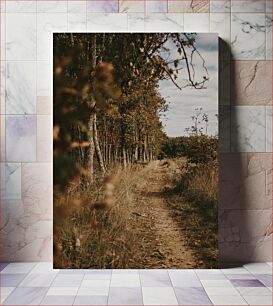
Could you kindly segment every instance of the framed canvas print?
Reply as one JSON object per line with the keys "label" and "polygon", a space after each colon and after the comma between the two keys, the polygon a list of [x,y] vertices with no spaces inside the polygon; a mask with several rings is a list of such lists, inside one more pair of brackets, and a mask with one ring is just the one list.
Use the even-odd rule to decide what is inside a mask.
{"label": "framed canvas print", "polygon": [[54,57],[54,211],[54,268],[115,269],[216,268],[218,259],[217,223],[218,165],[218,38],[216,34],[198,33],[55,33],[53,41]]}

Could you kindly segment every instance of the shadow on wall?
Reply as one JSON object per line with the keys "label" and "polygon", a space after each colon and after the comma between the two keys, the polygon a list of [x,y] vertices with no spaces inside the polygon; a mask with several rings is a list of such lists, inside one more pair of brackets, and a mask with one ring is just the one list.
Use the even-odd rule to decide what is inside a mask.
{"label": "shadow on wall", "polygon": [[236,82],[235,67],[236,62],[233,59],[229,45],[220,39],[219,44],[219,133],[220,140],[219,169],[220,174],[219,179],[219,198],[218,221],[219,255],[220,267],[224,267],[239,266],[243,263],[259,261],[268,261],[272,259],[271,228],[271,215],[269,211],[272,206],[271,185],[271,153],[238,153],[241,151],[240,134],[238,132],[240,121],[236,108],[232,108],[232,105],[236,104],[238,85]]}

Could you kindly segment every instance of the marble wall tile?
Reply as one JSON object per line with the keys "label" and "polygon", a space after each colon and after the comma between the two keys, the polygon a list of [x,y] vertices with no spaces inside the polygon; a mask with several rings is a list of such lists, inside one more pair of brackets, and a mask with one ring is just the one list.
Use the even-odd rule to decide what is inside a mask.
{"label": "marble wall tile", "polygon": [[10,0],[6,2],[6,12],[9,13],[15,13],[19,12],[24,13],[31,13],[36,12],[37,5],[37,1],[10,1]]}
{"label": "marble wall tile", "polygon": [[6,108],[6,104],[5,100],[6,96],[5,93],[6,75],[6,70],[5,63],[6,62],[2,61],[0,63],[0,74],[1,82],[0,91],[1,89],[0,98],[0,114],[5,114]]}
{"label": "marble wall tile", "polygon": [[187,32],[209,32],[209,26],[210,28],[209,19],[209,15],[205,13],[199,14],[201,13],[191,13],[187,14],[184,14],[184,31]]}
{"label": "marble wall tile", "polygon": [[38,0],[37,3],[37,12],[40,13],[44,13],[48,12],[55,13],[63,13],[67,12],[68,2],[67,0],[66,1],[62,0],[52,1],[40,1]]}
{"label": "marble wall tile", "polygon": [[53,81],[52,76],[52,72],[53,68],[52,67],[52,63],[49,61],[38,61],[36,62],[37,68],[37,96],[51,96],[53,92],[52,83]]}
{"label": "marble wall tile", "polygon": [[266,152],[272,152],[272,106],[266,106]]}
{"label": "marble wall tile", "polygon": [[6,58],[6,14],[1,12],[0,18],[2,19],[0,20],[1,26],[1,43],[0,50],[1,54],[0,56],[0,60],[5,60]]}
{"label": "marble wall tile", "polygon": [[181,1],[173,0],[168,0],[168,12],[177,13],[208,13],[209,11],[209,0],[185,0]]}
{"label": "marble wall tile", "polygon": [[52,114],[53,110],[53,97],[51,96],[37,96],[37,115],[47,115]]}
{"label": "marble wall tile", "polygon": [[171,13],[166,14],[160,13],[154,14],[150,13],[152,14],[146,14],[145,17],[145,31],[152,32],[164,31],[168,32],[168,31],[172,32],[179,31],[183,31],[183,14],[179,14]]}
{"label": "marble wall tile", "polygon": [[1,163],[1,192],[1,198],[4,199],[11,199],[20,200],[21,198],[21,163]]}
{"label": "marble wall tile", "polygon": [[144,14],[142,13],[128,13],[128,31],[143,32],[144,32],[145,28],[145,23]]}
{"label": "marble wall tile", "polygon": [[37,60],[47,60],[47,61],[51,60],[52,55],[52,44],[53,46],[52,40],[53,36],[52,35],[53,32],[60,32],[67,31],[67,15],[60,13],[42,13],[38,15],[37,24]]}
{"label": "marble wall tile", "polygon": [[40,219],[39,215],[28,212],[25,211],[23,200],[5,200],[2,205],[6,214],[2,215],[2,226],[0,246],[3,251],[0,256],[1,261],[7,260],[12,261],[27,261],[31,260],[36,261],[50,260],[52,257],[52,242],[51,238],[52,232],[52,221]]}
{"label": "marble wall tile", "polygon": [[53,117],[49,115],[38,115],[37,118],[37,161],[40,162],[48,161],[52,161],[53,143],[52,138],[53,140],[52,130],[53,132]]}
{"label": "marble wall tile", "polygon": [[36,116],[32,116],[28,115],[24,116],[20,115],[7,115],[6,118],[6,161],[11,162],[36,161]]}
{"label": "marble wall tile", "polygon": [[220,162],[219,207],[221,209],[243,210],[258,209],[270,209],[272,206],[272,194],[270,191],[271,187],[268,183],[268,179],[267,174],[272,171],[272,157],[270,153],[245,153],[237,154],[220,154]]}
{"label": "marble wall tile", "polygon": [[211,13],[210,16],[210,32],[214,33],[218,33],[218,36],[228,44],[230,44],[230,14],[228,13]]}
{"label": "marble wall tile", "polygon": [[86,32],[87,30],[87,18],[86,13],[71,13],[73,14],[68,14],[68,31],[77,32],[77,31],[81,31]]}
{"label": "marble wall tile", "polygon": [[149,13],[167,13],[168,9],[168,0],[159,0],[161,1],[155,0],[148,0],[150,1],[146,1],[146,9],[145,11]]}
{"label": "marble wall tile", "polygon": [[145,11],[145,1],[131,0],[119,0],[119,12],[122,13],[130,13],[128,12],[135,13],[139,12],[141,13]]}
{"label": "marble wall tile", "polygon": [[266,0],[266,12],[272,13],[272,0]]}
{"label": "marble wall tile", "polygon": [[232,107],[231,112],[231,148],[232,152],[265,152],[265,106],[238,106],[236,107]]}
{"label": "marble wall tile", "polygon": [[6,60],[36,60],[36,13],[21,14],[23,13],[6,13]]}
{"label": "marble wall tile", "polygon": [[127,14],[123,14],[107,13],[108,14],[100,13],[88,13],[87,16],[87,30],[93,32],[105,32],[103,31],[110,32],[123,32],[127,31]]}
{"label": "marble wall tile", "polygon": [[265,30],[265,14],[257,13],[253,14],[241,13],[235,13],[231,15],[231,50],[233,55],[235,59],[240,60],[265,60],[265,43],[266,39]]}
{"label": "marble wall tile", "polygon": [[83,13],[87,11],[87,1],[85,0],[79,0],[71,1],[69,0],[68,3],[68,13]]}
{"label": "marble wall tile", "polygon": [[6,0],[2,0],[1,2],[0,0],[0,8],[1,12],[5,12],[6,10]]}
{"label": "marble wall tile", "polygon": [[231,1],[229,0],[210,0],[210,12],[214,12],[229,13],[231,10]]}
{"label": "marble wall tile", "polygon": [[88,12],[99,13],[118,13],[119,9],[119,4],[118,0],[97,0],[99,1],[94,0],[91,0],[87,1],[87,10]]}
{"label": "marble wall tile", "polygon": [[266,16],[266,59],[268,60],[272,60],[272,14],[267,13]]}
{"label": "marble wall tile", "polygon": [[5,153],[5,115],[0,115],[0,137],[1,141],[0,150],[0,160],[1,162],[5,161],[6,158]]}
{"label": "marble wall tile", "polygon": [[12,62],[6,62],[6,89],[5,93],[6,99],[6,114],[36,114],[36,63],[31,61],[27,62],[20,62],[14,61]]}
{"label": "marble wall tile", "polygon": [[38,217],[37,221],[38,220],[52,220],[52,211],[53,207],[52,198],[52,163],[42,162],[44,163],[22,163],[22,195],[24,206],[25,213]]}
{"label": "marble wall tile", "polygon": [[272,258],[272,209],[266,210],[221,210],[219,213],[219,242],[220,260],[227,262],[246,262],[264,261],[268,258]]}
{"label": "marble wall tile", "polygon": [[272,103],[272,67],[271,62],[267,61],[233,61],[232,64],[232,71],[231,71],[233,78],[231,86],[231,91],[232,95],[231,102],[234,105],[267,105]]}
{"label": "marble wall tile", "polygon": [[231,121],[230,107],[228,106],[219,105],[219,151],[222,152],[230,152],[230,119]]}
{"label": "marble wall tile", "polygon": [[245,1],[237,0],[231,0],[231,12],[238,12],[257,13],[261,13],[265,12],[266,8],[266,0],[249,0]]}

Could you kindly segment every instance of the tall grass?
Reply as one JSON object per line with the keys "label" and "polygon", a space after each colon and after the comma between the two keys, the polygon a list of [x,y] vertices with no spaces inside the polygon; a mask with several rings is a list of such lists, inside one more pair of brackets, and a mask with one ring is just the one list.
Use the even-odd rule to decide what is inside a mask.
{"label": "tall grass", "polygon": [[[55,266],[70,268],[127,268],[133,260],[135,240],[134,229],[129,227],[129,221],[132,216],[132,211],[135,200],[133,191],[136,185],[140,184],[149,171],[148,167],[133,166],[126,169],[118,167],[111,169],[108,174],[107,179],[103,181],[96,180],[97,183],[90,185],[93,187],[81,186],[81,185],[74,187],[73,192],[67,192],[65,201],[70,202],[77,192],[79,197],[87,197],[90,203],[76,210],[66,218],[55,240],[59,240],[60,250],[58,260],[55,260]],[[112,190],[111,201],[109,201],[109,183]],[[108,198],[108,202],[104,200]]]}
{"label": "tall grass", "polygon": [[178,217],[187,236],[187,244],[193,249],[196,256],[199,261],[198,267],[209,267],[213,268],[217,267],[218,257],[218,185],[218,164],[216,160],[205,164],[191,164],[189,163],[183,167],[181,176],[175,180],[175,187],[174,192],[170,196],[169,203],[176,211],[176,218],[178,210]]}

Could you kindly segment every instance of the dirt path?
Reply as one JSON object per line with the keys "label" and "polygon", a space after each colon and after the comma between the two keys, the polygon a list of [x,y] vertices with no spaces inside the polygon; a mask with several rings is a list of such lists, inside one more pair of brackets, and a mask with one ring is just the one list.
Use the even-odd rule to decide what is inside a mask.
{"label": "dirt path", "polygon": [[167,162],[161,161],[155,161],[148,165],[148,172],[141,184],[139,184],[136,191],[137,199],[137,206],[135,207],[132,220],[136,236],[138,236],[138,246],[136,252],[137,263],[135,260],[136,268],[142,267],[149,268],[186,268],[195,266],[195,259],[191,250],[187,248],[185,236],[181,228],[171,215],[170,209],[166,200],[166,188],[171,187],[172,183],[172,176],[176,169],[171,160]]}

